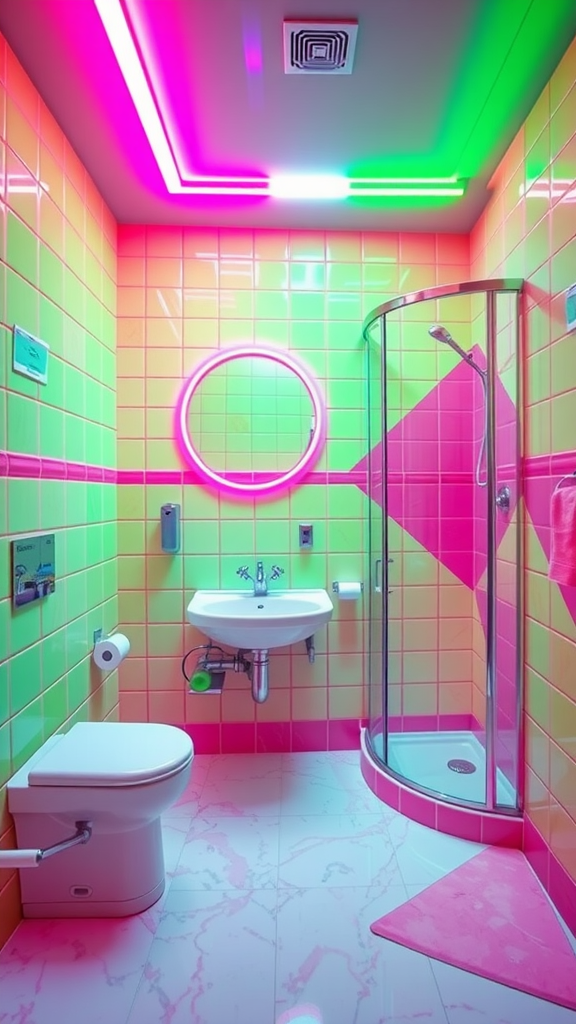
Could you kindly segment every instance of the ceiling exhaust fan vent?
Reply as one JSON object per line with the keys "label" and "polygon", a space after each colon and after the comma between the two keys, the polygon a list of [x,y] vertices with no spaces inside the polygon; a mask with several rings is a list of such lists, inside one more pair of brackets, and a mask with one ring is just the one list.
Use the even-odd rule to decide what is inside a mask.
{"label": "ceiling exhaust fan vent", "polygon": [[285,20],[283,25],[284,31],[284,69],[286,74],[322,74],[326,75],[343,74],[351,74],[352,70],[358,25],[356,21],[351,20],[337,21],[315,22]]}

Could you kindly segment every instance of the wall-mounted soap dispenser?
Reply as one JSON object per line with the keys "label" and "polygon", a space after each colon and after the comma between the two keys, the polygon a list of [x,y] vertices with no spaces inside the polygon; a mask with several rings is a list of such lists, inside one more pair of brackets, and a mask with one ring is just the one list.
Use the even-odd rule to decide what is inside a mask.
{"label": "wall-mounted soap dispenser", "polygon": [[162,506],[160,511],[161,533],[161,544],[163,552],[175,554],[179,552],[180,548],[180,516],[181,508],[180,504],[168,503]]}

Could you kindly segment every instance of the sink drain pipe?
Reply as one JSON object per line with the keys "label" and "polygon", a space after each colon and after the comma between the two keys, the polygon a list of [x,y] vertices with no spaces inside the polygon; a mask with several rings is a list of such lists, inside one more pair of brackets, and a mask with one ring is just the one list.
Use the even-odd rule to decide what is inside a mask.
{"label": "sink drain pipe", "polygon": [[269,651],[265,649],[253,650],[253,660],[249,668],[247,673],[251,683],[252,694],[253,700],[257,703],[262,703],[266,700],[269,690]]}

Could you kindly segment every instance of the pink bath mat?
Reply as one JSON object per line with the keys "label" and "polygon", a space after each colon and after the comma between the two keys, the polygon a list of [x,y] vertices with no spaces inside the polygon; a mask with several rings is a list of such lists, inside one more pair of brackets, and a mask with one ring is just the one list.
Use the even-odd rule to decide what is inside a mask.
{"label": "pink bath mat", "polygon": [[576,1009],[576,956],[549,902],[521,851],[489,847],[404,904],[374,922],[370,928],[375,934],[462,969],[571,1009]]}

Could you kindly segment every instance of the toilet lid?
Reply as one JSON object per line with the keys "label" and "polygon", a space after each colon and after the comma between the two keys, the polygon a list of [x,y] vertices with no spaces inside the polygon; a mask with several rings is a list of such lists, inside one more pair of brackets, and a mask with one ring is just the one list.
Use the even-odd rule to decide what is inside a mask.
{"label": "toilet lid", "polygon": [[169,725],[146,723],[77,723],[65,734],[34,764],[28,775],[29,784],[36,786],[128,786],[156,780],[177,773],[193,756],[193,746],[190,737],[182,730]]}

